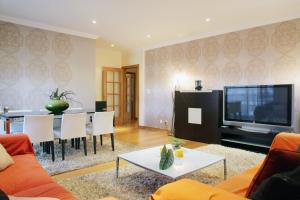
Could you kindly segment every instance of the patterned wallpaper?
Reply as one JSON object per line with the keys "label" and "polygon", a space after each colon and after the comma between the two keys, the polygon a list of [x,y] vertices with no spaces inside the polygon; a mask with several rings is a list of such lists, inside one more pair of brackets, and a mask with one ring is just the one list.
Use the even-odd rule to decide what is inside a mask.
{"label": "patterned wallpaper", "polygon": [[[289,21],[263,26],[216,36],[182,43],[150,50],[146,51],[145,56],[145,126],[164,128],[160,120],[171,122],[172,112],[172,94],[175,84],[179,85],[181,89],[194,90],[194,80],[203,80],[204,90],[218,89],[222,89],[224,85],[269,84],[291,83],[295,84],[295,118],[296,130],[299,130],[300,92],[300,19],[296,19]],[[178,74],[183,77],[178,79]]]}
{"label": "patterned wallpaper", "polygon": [[[73,90],[76,94],[75,99],[81,102],[84,107],[90,107],[94,105],[95,95],[95,40],[82,38],[64,34],[28,27],[0,21],[0,106],[7,106],[11,109],[29,109],[38,110],[43,108],[48,99],[47,94],[56,87],[63,89]],[[81,106],[75,104],[74,106]]]}

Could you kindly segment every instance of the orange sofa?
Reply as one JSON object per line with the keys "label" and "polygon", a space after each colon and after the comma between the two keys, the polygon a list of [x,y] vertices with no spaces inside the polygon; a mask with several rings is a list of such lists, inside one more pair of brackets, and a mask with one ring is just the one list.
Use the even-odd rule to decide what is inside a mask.
{"label": "orange sofa", "polygon": [[[265,161],[266,163],[267,157],[263,162],[258,164],[257,166],[246,171],[240,175],[232,177],[221,183],[215,186],[210,186],[193,180],[187,179],[182,179],[178,181],[165,185],[160,188],[152,195],[151,194],[150,200],[197,200],[195,199],[204,200],[244,200],[248,198],[246,198],[248,189],[251,185],[253,179],[259,170],[263,168]],[[295,151],[300,144],[300,134],[286,133],[280,133],[275,137],[271,146],[270,150],[277,149]]]}
{"label": "orange sofa", "polygon": [[10,135],[0,136],[0,142],[11,156],[12,156],[15,163],[2,171],[0,171],[0,189],[4,191],[6,194],[15,196],[24,197],[50,197],[57,198],[61,200],[75,200],[76,198],[70,193],[61,186],[56,183],[47,173],[42,167],[36,159],[34,153],[31,143],[27,136],[23,134],[19,134],[17,135]]}

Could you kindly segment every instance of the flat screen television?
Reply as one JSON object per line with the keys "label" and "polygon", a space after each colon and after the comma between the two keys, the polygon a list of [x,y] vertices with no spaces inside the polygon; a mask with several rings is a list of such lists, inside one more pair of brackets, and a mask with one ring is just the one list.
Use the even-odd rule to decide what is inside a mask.
{"label": "flat screen television", "polygon": [[292,127],[293,117],[293,84],[286,84],[282,85],[261,85],[239,86],[224,86],[224,125],[243,126],[249,126],[265,128],[271,129],[271,127]]}

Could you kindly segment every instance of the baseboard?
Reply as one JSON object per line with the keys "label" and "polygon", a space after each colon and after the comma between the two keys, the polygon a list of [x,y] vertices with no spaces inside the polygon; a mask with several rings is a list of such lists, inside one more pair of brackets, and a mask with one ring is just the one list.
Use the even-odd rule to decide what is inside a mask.
{"label": "baseboard", "polygon": [[170,132],[170,130],[166,129],[158,128],[154,127],[146,126],[139,125],[138,127],[142,129],[146,129],[157,130]]}

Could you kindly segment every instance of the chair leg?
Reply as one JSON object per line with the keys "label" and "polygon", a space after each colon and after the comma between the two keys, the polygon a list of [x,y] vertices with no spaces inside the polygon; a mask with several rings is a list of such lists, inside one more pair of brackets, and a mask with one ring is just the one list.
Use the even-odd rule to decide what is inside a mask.
{"label": "chair leg", "polygon": [[46,144],[47,143],[43,142],[43,152],[46,152]]}
{"label": "chair leg", "polygon": [[48,142],[44,142],[45,144],[45,151],[47,155],[49,151],[48,150]]}
{"label": "chair leg", "polygon": [[79,149],[79,143],[78,138],[75,138],[75,149]]}
{"label": "chair leg", "polygon": [[51,152],[51,142],[48,142],[48,149],[50,155]]}
{"label": "chair leg", "polygon": [[61,140],[62,150],[62,160],[65,160],[65,140]]}
{"label": "chair leg", "polygon": [[96,154],[96,145],[97,141],[96,140],[96,136],[93,136],[93,144],[94,150],[94,154]]}
{"label": "chair leg", "polygon": [[87,148],[86,137],[83,137],[82,140],[83,140],[84,152],[85,156],[87,156]]}
{"label": "chair leg", "polygon": [[79,149],[80,144],[79,143],[80,139],[78,138],[74,139],[76,140],[76,149]]}
{"label": "chair leg", "polygon": [[50,143],[52,155],[52,161],[54,162],[55,161],[55,157],[54,146],[54,141],[51,141]]}
{"label": "chair leg", "polygon": [[71,141],[71,147],[74,148],[74,142],[75,144],[74,139],[75,138],[72,138]]}
{"label": "chair leg", "polygon": [[103,144],[102,135],[100,135],[100,143],[102,147]]}
{"label": "chair leg", "polygon": [[112,151],[114,151],[114,133],[109,134],[111,135],[111,139]]}
{"label": "chair leg", "polygon": [[80,149],[80,138],[75,138],[75,149]]}
{"label": "chair leg", "polygon": [[50,149],[51,151],[50,146],[50,142],[46,142],[46,153],[49,154],[50,154]]}

